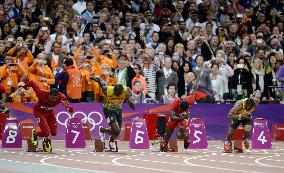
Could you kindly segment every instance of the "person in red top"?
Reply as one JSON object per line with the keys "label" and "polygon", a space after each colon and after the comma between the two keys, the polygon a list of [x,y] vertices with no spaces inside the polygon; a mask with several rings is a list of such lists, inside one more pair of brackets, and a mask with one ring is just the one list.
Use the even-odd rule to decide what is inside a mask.
{"label": "person in red top", "polygon": [[58,91],[57,89],[53,88],[49,91],[43,90],[32,80],[25,84],[24,88],[32,87],[35,92],[37,97],[38,97],[38,101],[35,105],[33,109],[33,112],[39,126],[39,130],[37,131],[33,128],[32,134],[32,138],[28,143],[28,151],[31,149],[35,151],[36,151],[38,145],[38,141],[37,137],[43,137],[43,150],[47,152],[51,152],[52,150],[51,141],[49,138],[50,135],[55,136],[57,132],[57,126],[56,117],[54,111],[54,107],[60,103],[62,103],[69,112],[73,112],[73,108],[69,103],[67,100],[66,96]]}
{"label": "person in red top", "polygon": [[160,150],[163,152],[167,152],[168,150],[168,143],[170,139],[172,134],[177,126],[178,126],[178,131],[177,136],[179,139],[183,138],[184,140],[184,148],[187,149],[189,145],[189,138],[188,133],[185,133],[186,129],[186,128],[188,125],[188,120],[190,115],[189,108],[189,102],[186,100],[177,98],[172,104],[170,114],[170,118],[168,122],[167,122],[165,135],[164,136],[164,142]]}
{"label": "person in red top", "polygon": [[186,131],[186,129],[188,125],[189,115],[190,117],[189,107],[195,103],[198,98],[196,97],[196,93],[199,87],[200,73],[196,73],[197,77],[191,88],[190,92],[189,90],[189,95],[183,98],[178,98],[171,103],[170,119],[166,125],[166,131],[164,135],[164,142],[160,149],[161,152],[167,152],[168,150],[168,143],[170,139],[172,134],[177,126],[178,126],[178,132],[177,137],[179,138],[183,138],[184,140],[184,147],[186,150],[189,146],[189,135]]}

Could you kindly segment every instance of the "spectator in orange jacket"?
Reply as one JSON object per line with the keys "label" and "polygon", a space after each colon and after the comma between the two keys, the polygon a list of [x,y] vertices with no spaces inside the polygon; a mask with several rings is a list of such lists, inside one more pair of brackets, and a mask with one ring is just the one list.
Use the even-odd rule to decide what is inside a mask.
{"label": "spectator in orange jacket", "polygon": [[34,62],[29,68],[30,75],[29,76],[30,80],[34,80],[39,86],[42,90],[50,90],[50,85],[53,85],[55,82],[54,76],[51,70],[46,64],[46,55],[43,53],[39,53],[41,54],[38,54],[37,58]]}
{"label": "spectator in orange jacket", "polygon": [[28,67],[33,63],[34,59],[33,55],[32,55],[31,51],[29,51],[28,47],[25,43],[21,42],[17,42],[16,46],[10,49],[7,53],[7,55],[13,56],[15,52],[17,56],[13,57],[13,62],[18,64],[18,66],[22,68],[27,76],[28,74]]}
{"label": "spectator in orange jacket", "polygon": [[143,75],[142,68],[140,64],[135,64],[133,68],[135,72],[136,76],[133,78],[131,82],[133,91],[135,92],[135,90],[134,85],[135,81],[140,81],[142,88],[142,90],[146,96],[147,92],[147,84],[145,79]]}
{"label": "spectator in orange jacket", "polygon": [[16,63],[13,63],[12,57],[8,55],[6,55],[5,58],[5,63],[4,65],[0,67],[0,75],[1,81],[4,86],[5,90],[7,94],[7,102],[11,102],[10,94],[16,90],[17,88],[18,82],[19,82],[21,77],[24,76],[25,73],[23,68]]}
{"label": "spectator in orange jacket", "polygon": [[18,89],[13,93],[11,95],[13,103],[27,103],[31,102],[36,103],[38,100],[35,93],[32,88],[25,89],[25,87],[24,89],[25,83],[23,82],[19,82],[18,87]]}
{"label": "spectator in orange jacket", "polygon": [[82,94],[80,91],[82,90],[81,77],[81,73],[74,65],[73,59],[69,58],[67,58],[63,60],[63,62],[65,65],[64,71],[60,73],[59,79],[61,82],[59,85],[59,89],[61,93],[65,94],[70,102],[79,102],[81,98]]}

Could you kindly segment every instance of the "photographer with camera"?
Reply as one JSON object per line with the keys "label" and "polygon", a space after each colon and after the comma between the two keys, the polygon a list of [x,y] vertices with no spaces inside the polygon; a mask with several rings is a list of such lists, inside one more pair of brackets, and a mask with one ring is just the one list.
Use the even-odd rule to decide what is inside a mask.
{"label": "photographer with camera", "polygon": [[[13,62],[17,63],[22,68],[25,70],[33,63],[34,59],[33,55],[29,49],[28,48],[27,44],[21,40],[22,41],[18,41],[14,47],[10,49],[6,54],[11,56],[15,54],[13,53],[16,53],[16,55],[13,59]],[[27,70],[26,73],[28,73]]]}
{"label": "photographer with camera", "polygon": [[24,82],[19,82],[18,87],[18,88],[15,92],[10,95],[11,98],[12,96],[12,102],[15,103],[28,103],[33,102],[31,103],[36,103],[38,100],[36,96],[36,95],[33,90],[29,88],[27,89],[24,88],[25,84]]}
{"label": "photographer with camera", "polygon": [[249,95],[252,91],[252,85],[251,81],[252,79],[252,75],[249,68],[249,63],[245,57],[246,56],[241,56],[241,57],[237,59],[233,69],[234,70],[234,74],[231,79],[231,83],[232,93],[233,99],[239,100],[249,96]]}
{"label": "photographer with camera", "polygon": [[5,55],[5,63],[4,65],[0,67],[0,74],[1,82],[4,86],[6,93],[7,102],[11,102],[11,99],[10,94],[14,92],[17,88],[18,81],[19,81],[22,75],[24,75],[24,70],[17,65],[19,64],[14,63],[11,55]]}
{"label": "photographer with camera", "polygon": [[34,80],[42,90],[50,90],[50,85],[53,85],[55,82],[54,76],[52,71],[50,67],[48,67],[46,59],[46,54],[42,53],[39,53],[37,57],[33,63],[29,68],[29,76],[30,80]]}

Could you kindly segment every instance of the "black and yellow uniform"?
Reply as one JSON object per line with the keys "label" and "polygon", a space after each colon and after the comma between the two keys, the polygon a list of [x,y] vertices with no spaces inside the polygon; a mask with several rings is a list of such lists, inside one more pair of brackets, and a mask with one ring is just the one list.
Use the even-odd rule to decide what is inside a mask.
{"label": "black and yellow uniform", "polygon": [[[233,129],[237,129],[240,124],[244,125],[242,126],[248,125],[252,125],[252,117],[250,116],[241,119],[235,118],[228,116],[228,117],[231,121],[231,128]],[[241,114],[246,113],[250,113],[254,111],[255,108],[251,108],[253,109],[247,111],[245,108],[245,105],[248,98],[244,98],[246,99],[239,100],[236,104],[240,104],[241,103],[243,105],[242,110],[238,113]]]}
{"label": "black and yellow uniform", "polygon": [[119,96],[114,95],[114,86],[108,86],[107,89],[107,93],[103,104],[103,108],[104,114],[109,124],[111,124],[117,122],[120,128],[121,128],[122,122],[122,104],[126,98],[127,88],[126,86],[123,87],[123,91],[121,95]]}

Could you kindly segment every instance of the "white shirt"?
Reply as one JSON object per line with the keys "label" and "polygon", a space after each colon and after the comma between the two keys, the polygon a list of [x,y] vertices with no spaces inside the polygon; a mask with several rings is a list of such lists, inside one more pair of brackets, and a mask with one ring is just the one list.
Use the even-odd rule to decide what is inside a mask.
{"label": "white shirt", "polygon": [[164,67],[163,69],[165,78],[167,79],[170,75],[172,73],[172,69],[169,69],[169,70]]}
{"label": "white shirt", "polygon": [[120,83],[121,80],[123,75],[124,70],[119,70],[118,73],[118,82],[116,83]]}
{"label": "white shirt", "polygon": [[223,82],[223,84],[224,88],[223,86],[223,93],[229,93],[228,84],[228,78],[233,76],[234,74],[234,72],[232,68],[227,64],[224,65],[223,63],[219,68],[218,74],[222,76],[224,84]]}
{"label": "white shirt", "polygon": [[80,14],[86,9],[86,2],[84,1],[80,2],[82,1],[78,0],[75,4],[73,4],[72,8]]}
{"label": "white shirt", "polygon": [[56,63],[57,65],[59,60],[59,55],[54,55],[56,54],[52,53],[52,58]]}
{"label": "white shirt", "polygon": [[212,80],[212,74],[210,74],[211,81],[212,85],[212,89],[214,92],[214,97],[215,101],[220,101],[221,98],[223,98],[223,80],[222,76],[221,76],[217,74],[217,76],[215,80]]}
{"label": "white shirt", "polygon": [[202,24],[197,21],[198,22],[193,22],[191,18],[188,18],[186,21],[186,27],[189,28],[193,27],[194,26],[202,26]]}
{"label": "white shirt", "polygon": [[[55,41],[56,35],[56,33],[55,33],[51,35],[50,36],[50,40],[49,40],[45,49],[46,52],[50,52],[52,45]],[[70,46],[68,40],[68,38],[64,35],[62,33],[61,37],[62,35],[62,47],[66,49],[68,53],[69,51],[70,53]]]}

